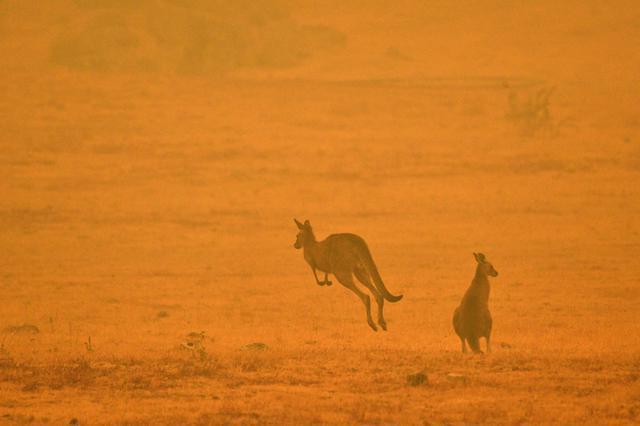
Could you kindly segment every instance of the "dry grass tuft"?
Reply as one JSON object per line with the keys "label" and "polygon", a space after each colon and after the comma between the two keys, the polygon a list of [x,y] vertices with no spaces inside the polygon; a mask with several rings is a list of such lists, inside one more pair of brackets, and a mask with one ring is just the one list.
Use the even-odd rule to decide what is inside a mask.
{"label": "dry grass tuft", "polygon": [[20,325],[11,325],[4,328],[3,331],[4,333],[15,334],[39,334],[40,330],[36,325],[30,324],[25,323]]}
{"label": "dry grass tuft", "polygon": [[422,371],[417,373],[411,374],[407,376],[407,384],[410,386],[414,386],[425,385],[429,384],[428,377],[425,373],[426,372]]}
{"label": "dry grass tuft", "polygon": [[543,87],[532,93],[527,93],[524,97],[515,92],[511,92],[508,98],[508,109],[506,115],[507,120],[515,124],[523,136],[532,137],[544,134],[548,134],[554,129],[554,123],[550,108],[550,99],[555,90],[553,87]]}

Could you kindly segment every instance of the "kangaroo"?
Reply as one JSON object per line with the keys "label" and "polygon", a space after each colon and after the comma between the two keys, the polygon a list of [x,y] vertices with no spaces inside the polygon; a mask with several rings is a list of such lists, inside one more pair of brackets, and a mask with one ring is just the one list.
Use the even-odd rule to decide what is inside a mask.
{"label": "kangaroo", "polygon": [[482,353],[479,346],[479,337],[485,337],[488,354],[491,351],[490,346],[490,339],[492,327],[492,318],[488,306],[488,302],[490,291],[490,287],[488,276],[497,277],[498,273],[494,268],[492,264],[487,261],[484,254],[480,253],[473,253],[477,263],[475,276],[464,296],[459,307],[455,310],[453,318],[453,325],[456,333],[460,339],[463,353],[467,352],[466,341],[474,353]]}
{"label": "kangaroo", "polygon": [[[368,323],[373,330],[377,332],[377,327],[371,316],[370,297],[358,288],[354,282],[353,275],[373,294],[378,306],[378,323],[383,330],[388,330],[383,314],[384,301],[397,302],[402,299],[402,295],[397,296],[390,293],[385,286],[382,280],[365,241],[359,236],[347,233],[333,234],[322,241],[317,241],[310,223],[307,219],[304,224],[295,219],[294,220],[299,230],[294,248],[304,250],[304,257],[312,270],[317,284],[321,286],[329,286],[333,283],[328,280],[328,275],[332,273],[342,285],[356,294],[364,304]],[[323,281],[319,280],[316,271],[325,272]]]}

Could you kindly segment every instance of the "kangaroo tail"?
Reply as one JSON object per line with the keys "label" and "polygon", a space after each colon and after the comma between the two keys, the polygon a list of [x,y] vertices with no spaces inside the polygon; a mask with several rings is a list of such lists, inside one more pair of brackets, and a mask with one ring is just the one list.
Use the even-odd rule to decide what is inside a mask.
{"label": "kangaroo tail", "polygon": [[373,280],[375,286],[384,298],[391,303],[400,301],[403,297],[403,295],[394,295],[388,291],[381,277],[373,259],[367,246],[365,243],[363,248],[364,256],[364,261],[369,273]]}
{"label": "kangaroo tail", "polygon": [[479,343],[479,338],[476,336],[468,336],[467,339],[469,346],[474,353],[482,353]]}

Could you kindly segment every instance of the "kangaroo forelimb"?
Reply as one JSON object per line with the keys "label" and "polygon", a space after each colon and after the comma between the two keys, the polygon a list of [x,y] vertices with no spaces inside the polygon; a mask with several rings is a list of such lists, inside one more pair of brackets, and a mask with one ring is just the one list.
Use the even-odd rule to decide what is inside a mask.
{"label": "kangaroo forelimb", "polygon": [[316,268],[312,267],[312,269],[317,285],[322,286],[326,285],[328,286],[332,285],[332,282],[328,280],[328,273],[325,273],[325,276],[323,281],[320,281],[317,276]]}
{"label": "kangaroo forelimb", "polygon": [[328,279],[328,273],[325,273],[324,281],[324,285],[331,286],[332,284],[333,283],[329,280]]}

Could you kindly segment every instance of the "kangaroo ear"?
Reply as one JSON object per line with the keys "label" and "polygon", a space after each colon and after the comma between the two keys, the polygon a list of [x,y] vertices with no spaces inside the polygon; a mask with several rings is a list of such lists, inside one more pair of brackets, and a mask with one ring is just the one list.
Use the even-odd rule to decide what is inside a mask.
{"label": "kangaroo ear", "polygon": [[475,259],[478,263],[481,263],[481,258],[480,260],[479,254],[474,252],[473,254]]}
{"label": "kangaroo ear", "polygon": [[304,225],[296,219],[294,217],[294,221],[298,228],[301,230],[304,228]]}
{"label": "kangaroo ear", "polygon": [[311,227],[310,221],[309,220],[305,220],[304,225],[304,226],[309,227]]}

